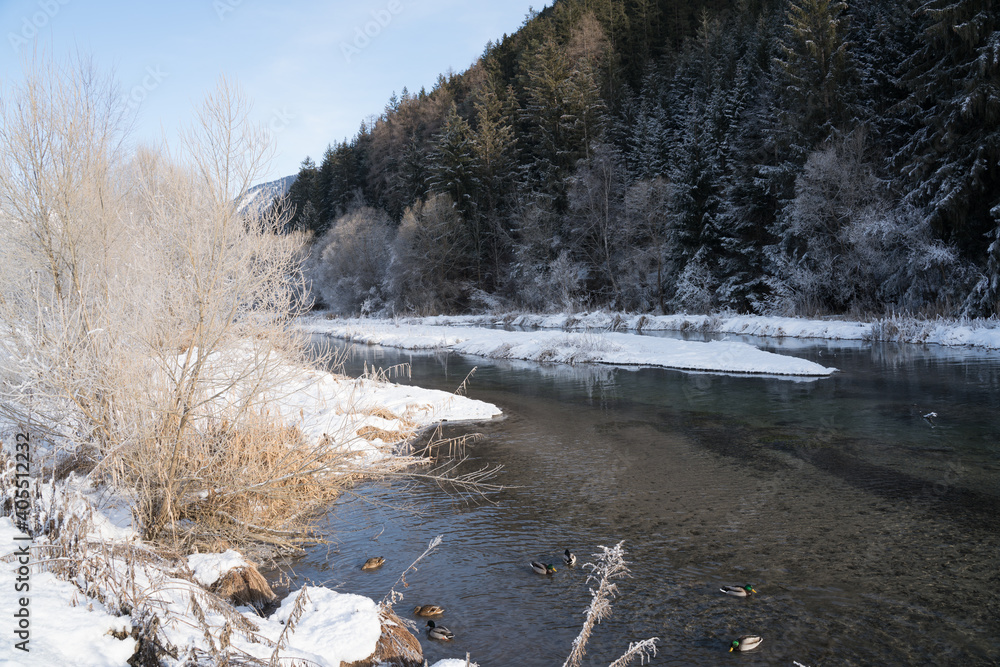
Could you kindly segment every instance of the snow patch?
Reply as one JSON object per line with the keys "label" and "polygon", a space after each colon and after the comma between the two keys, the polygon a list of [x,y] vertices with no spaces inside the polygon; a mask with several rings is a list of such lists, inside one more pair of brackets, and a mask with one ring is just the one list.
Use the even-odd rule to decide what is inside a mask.
{"label": "snow patch", "polygon": [[[2,578],[11,588],[0,596],[0,616],[5,619],[5,636],[0,648],[0,664],[46,667],[56,665],[70,667],[125,667],[137,648],[134,638],[116,639],[110,632],[130,632],[131,618],[111,615],[99,601],[85,597],[75,585],[57,578],[53,573],[39,571],[37,564],[32,566],[28,580],[31,590],[15,594],[13,586],[20,564],[15,560],[0,563]],[[8,516],[0,519],[0,557],[8,557],[30,542],[14,539],[23,536]],[[27,598],[30,624],[29,652],[25,653],[15,648],[15,643],[21,640],[14,635],[14,615],[19,609],[19,601],[22,596]],[[32,561],[37,560],[37,554],[32,552]]]}
{"label": "snow patch", "polygon": [[493,358],[565,363],[598,363],[628,366],[652,366],[705,372],[744,373],[784,376],[828,376],[837,370],[806,360],[765,351],[745,343],[722,341],[701,342],[650,337],[615,332],[517,331],[395,322],[364,319],[338,320],[308,319],[300,325],[307,331],[326,334],[353,341],[407,349],[449,349],[457,352]]}
{"label": "snow patch", "polygon": [[188,566],[193,571],[195,579],[205,587],[210,587],[232,569],[251,566],[249,562],[245,560],[241,554],[231,549],[222,553],[192,554],[187,557]]}
{"label": "snow patch", "polygon": [[[298,621],[291,636],[295,651],[283,651],[282,656],[309,660],[320,666],[340,667],[341,662],[351,662],[365,659],[374,652],[381,633],[381,624],[376,603],[372,599],[358,595],[343,593],[320,587],[309,587],[306,592],[309,599],[305,612]],[[270,620],[285,624],[292,612],[297,596],[294,592],[286,598]]]}

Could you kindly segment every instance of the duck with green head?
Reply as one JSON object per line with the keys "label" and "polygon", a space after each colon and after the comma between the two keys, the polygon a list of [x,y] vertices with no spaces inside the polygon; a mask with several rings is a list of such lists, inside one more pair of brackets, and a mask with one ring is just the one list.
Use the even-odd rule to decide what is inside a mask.
{"label": "duck with green head", "polygon": [[741,587],[737,586],[725,586],[719,589],[720,591],[728,595],[739,597],[749,597],[757,592],[751,584],[746,585]]}
{"label": "duck with green head", "polygon": [[454,637],[454,633],[442,626],[436,626],[435,621],[428,621],[427,624],[428,632],[428,636],[433,639],[444,641],[451,641]]}
{"label": "duck with green head", "polygon": [[551,564],[545,564],[535,561],[530,562],[532,570],[539,574],[552,574],[556,572],[556,568]]}
{"label": "duck with green head", "polygon": [[753,635],[744,635],[731,642],[729,649],[730,652],[737,651],[743,652],[756,649],[762,642],[762,637]]}

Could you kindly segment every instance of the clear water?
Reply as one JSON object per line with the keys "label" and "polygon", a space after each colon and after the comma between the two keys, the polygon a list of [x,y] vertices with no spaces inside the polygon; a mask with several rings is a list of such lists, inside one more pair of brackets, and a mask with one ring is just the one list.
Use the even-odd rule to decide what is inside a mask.
{"label": "clear water", "polygon": [[[457,634],[450,646],[421,637],[427,659],[471,656],[482,665],[562,665],[589,602],[586,568],[561,565],[563,548],[589,561],[598,546],[625,541],[633,577],[621,580],[612,616],[593,631],[585,665],[608,665],[636,639],[660,637],[655,665],[792,665],[988,665],[1000,661],[1000,354],[942,348],[756,339],[758,345],[841,369],[833,377],[809,381],[640,369],[496,362],[447,354],[415,354],[372,347],[356,348],[349,369],[410,363],[413,384],[453,391],[477,365],[468,395],[500,405],[506,417],[486,424],[451,426],[451,433],[481,432],[486,438],[472,446],[465,469],[502,464],[505,489],[483,503],[451,496],[434,484],[366,485],[336,504],[326,521],[332,545],[315,548],[291,565],[295,578],[381,599],[435,535],[445,541],[395,588],[405,596],[395,607],[405,618],[417,604],[439,604],[447,609],[439,621]],[[728,642],[742,634],[760,634],[765,642],[752,653],[727,654]],[[746,600],[720,594],[720,585],[753,583],[760,594]],[[551,577],[532,573],[529,560],[553,562],[559,571]],[[382,570],[362,573],[360,564],[374,554],[387,558]]]}

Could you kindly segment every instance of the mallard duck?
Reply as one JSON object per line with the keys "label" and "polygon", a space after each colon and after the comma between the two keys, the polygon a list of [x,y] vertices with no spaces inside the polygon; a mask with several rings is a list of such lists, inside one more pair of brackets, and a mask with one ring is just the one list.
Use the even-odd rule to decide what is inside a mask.
{"label": "mallard duck", "polygon": [[736,586],[725,586],[719,589],[720,591],[728,595],[739,597],[748,597],[757,592],[750,583],[742,587]]}
{"label": "mallard duck", "polygon": [[530,564],[532,568],[536,573],[541,574],[551,574],[556,572],[556,568],[550,564],[544,564],[533,560]]}
{"label": "mallard duck", "polygon": [[564,553],[564,557],[563,558],[565,563],[569,566],[574,566],[577,561],[577,557],[573,553],[566,549]]}
{"label": "mallard duck", "polygon": [[732,641],[729,650],[730,652],[734,651],[748,651],[756,649],[762,642],[762,637],[753,635],[745,635],[740,637],[736,640]]}
{"label": "mallard duck", "polygon": [[384,557],[379,556],[377,557],[373,557],[366,560],[361,569],[364,570],[371,570],[376,569],[382,566],[385,561]]}
{"label": "mallard duck", "polygon": [[444,641],[451,641],[454,637],[454,633],[444,627],[438,626],[435,625],[434,621],[428,621],[427,625],[428,631],[428,635],[430,638]]}
{"label": "mallard duck", "polygon": [[413,613],[418,616],[437,616],[444,613],[444,609],[437,605],[423,605],[415,607],[415,608]]}

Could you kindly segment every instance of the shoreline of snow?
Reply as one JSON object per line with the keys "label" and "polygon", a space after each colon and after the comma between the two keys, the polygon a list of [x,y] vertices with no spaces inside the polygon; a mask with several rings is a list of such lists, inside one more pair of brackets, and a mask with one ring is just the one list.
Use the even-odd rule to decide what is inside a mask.
{"label": "shoreline of snow", "polygon": [[824,377],[837,370],[801,358],[765,351],[747,343],[726,341],[701,342],[642,336],[616,332],[586,333],[548,330],[520,331],[481,328],[453,321],[447,325],[424,323],[420,320],[328,319],[313,317],[300,319],[299,328],[306,332],[324,334],[351,341],[414,350],[442,349],[494,359],[515,359],[547,363],[598,363],[618,366],[657,367],[687,371],[748,374],[787,377]]}
{"label": "shoreline of snow", "polygon": [[432,325],[453,326],[503,326],[546,329],[615,331],[669,331],[730,334],[777,338],[790,338],[931,344],[954,347],[963,346],[1000,350],[1000,320],[923,320],[905,317],[887,317],[868,322],[850,320],[726,314],[698,315],[681,314],[669,315],[648,315],[598,311],[573,314],[563,313],[548,314],[510,313],[491,315],[442,316],[403,318],[399,321]]}
{"label": "shoreline of snow", "polygon": [[398,439],[394,438],[387,443],[378,437],[378,433],[405,434],[412,438],[442,422],[454,423],[486,421],[501,416],[503,412],[495,405],[444,391],[380,381],[368,378],[348,378],[317,369],[303,368],[295,377],[271,392],[271,401],[287,425],[296,425],[310,442],[315,443],[328,436],[335,438],[342,436],[346,450],[359,453],[366,460],[393,456]]}
{"label": "shoreline of snow", "polygon": [[[0,614],[15,619],[18,608],[30,608],[30,654],[15,649],[12,633],[0,648],[0,663],[48,665],[126,667],[138,644],[129,634],[134,627],[148,622],[129,595],[140,595],[160,620],[157,637],[176,649],[178,658],[160,657],[168,664],[183,664],[194,652],[211,653],[224,643],[264,662],[270,660],[274,644],[286,636],[280,656],[306,658],[324,667],[367,658],[373,653],[382,631],[376,601],[352,593],[311,586],[296,631],[288,635],[285,624],[297,599],[294,590],[271,617],[261,618],[251,608],[222,607],[206,590],[224,571],[248,563],[239,552],[183,555],[179,560],[163,560],[132,528],[127,494],[92,488],[88,478],[72,475],[55,484],[32,479],[32,523],[39,532],[30,540],[8,516],[0,517],[0,575],[12,588],[18,576],[30,577],[30,589],[20,593],[30,602],[26,607],[16,595],[0,596]],[[287,424],[299,427],[308,442],[330,437],[365,461],[397,457],[408,460],[394,437],[385,443],[378,435],[404,433],[412,437],[440,422],[471,422],[488,420],[503,414],[495,405],[451,393],[364,378],[349,378],[305,366],[295,368],[269,396],[270,403]],[[7,422],[0,424],[0,445],[13,461],[20,429]],[[61,562],[75,559],[90,563],[87,576],[56,577]],[[14,467],[11,463],[3,488],[13,494]],[[40,445],[32,453],[32,461],[41,462],[49,453]],[[74,530],[78,536],[70,554],[65,540]],[[48,564],[52,548],[67,551]],[[48,526],[55,519],[62,527],[50,535]],[[43,469],[36,463],[35,475]]]}
{"label": "shoreline of snow", "polygon": [[[21,581],[28,587],[14,595],[0,596],[0,614],[17,620],[18,609],[28,609],[25,640],[12,631],[0,647],[0,663],[43,667],[127,667],[140,646],[133,632],[133,609],[123,608],[129,586],[152,600],[161,624],[157,637],[177,649],[177,656],[160,655],[163,665],[184,665],[199,652],[203,657],[219,650],[223,635],[235,651],[229,657],[246,656],[268,665],[273,651],[280,661],[308,659],[316,667],[340,667],[341,663],[366,660],[376,651],[385,620],[378,603],[369,597],[307,584],[289,593],[268,618],[259,616],[253,609],[223,603],[209,591],[211,584],[230,569],[246,563],[235,550],[219,554],[197,554],[198,562],[160,562],[110,553],[141,554],[145,545],[132,539],[104,539],[90,543],[105,570],[104,585],[86,595],[79,586],[39,566],[39,557],[45,553],[45,540],[28,541],[8,516],[0,517],[0,557],[8,582]],[[30,574],[17,573],[25,558],[20,548],[30,544]],[[288,634],[286,627],[292,614],[298,614],[294,630]],[[207,645],[206,633],[212,636],[216,647]],[[452,664],[438,660],[433,667]],[[280,649],[273,648],[284,638]]]}

